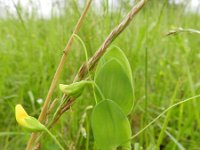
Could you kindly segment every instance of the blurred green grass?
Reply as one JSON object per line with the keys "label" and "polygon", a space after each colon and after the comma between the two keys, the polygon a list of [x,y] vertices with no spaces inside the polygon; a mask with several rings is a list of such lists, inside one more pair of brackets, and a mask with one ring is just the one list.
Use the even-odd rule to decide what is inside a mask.
{"label": "blurred green grass", "polygon": [[[166,37],[165,34],[174,27],[178,27],[200,29],[200,14],[194,13],[184,12],[184,6],[176,6],[154,0],[148,3],[146,7],[139,13],[130,25],[116,40],[113,44],[118,46],[124,50],[131,64],[133,74],[136,100],[134,109],[130,117],[133,133],[137,132],[160,113],[163,109],[169,106],[177,85],[179,86],[173,99],[173,103],[200,93],[200,39],[199,35],[183,33],[173,36]],[[16,18],[10,17],[0,20],[0,124],[0,146],[4,149],[24,149],[29,136],[22,128],[17,125],[14,115],[14,108],[17,103],[21,103],[31,115],[38,117],[42,105],[38,104],[36,99],[45,98],[53,76],[66,43],[70,36],[82,9],[77,9],[77,5],[73,5],[66,7],[63,16],[54,16],[49,19],[38,19],[37,16],[25,17],[21,21]],[[162,136],[160,148],[168,150],[176,149],[180,149],[179,144],[186,149],[195,150],[199,149],[200,145],[200,122],[198,122],[200,114],[199,108],[200,104],[199,99],[177,107],[171,111],[169,117],[165,116],[133,140],[133,147],[138,144],[145,149],[155,149],[154,146],[158,144],[158,137]],[[87,138],[81,136],[77,140],[80,121],[86,107],[94,103],[94,99],[91,90],[85,90],[84,94],[80,97],[72,108],[66,113],[55,127],[53,131],[65,147],[76,146],[76,149],[96,149],[90,127],[90,110],[84,123],[87,133]],[[127,3],[123,2],[119,10],[112,11],[110,10],[106,11],[106,6],[102,5],[102,13],[96,12],[94,6],[89,12],[78,35],[81,37],[87,48],[90,57],[98,48],[114,26],[118,24],[125,14],[129,11],[132,6]],[[85,59],[84,52],[80,43],[75,41],[67,61],[59,83],[71,83],[78,69]],[[46,135],[42,140],[43,149],[55,149],[54,142]],[[162,135],[159,134],[166,119],[167,125],[166,132]],[[53,97],[61,95],[57,88]],[[174,142],[169,134],[173,136],[179,142]],[[12,134],[12,132],[25,133],[25,135],[17,134]]]}

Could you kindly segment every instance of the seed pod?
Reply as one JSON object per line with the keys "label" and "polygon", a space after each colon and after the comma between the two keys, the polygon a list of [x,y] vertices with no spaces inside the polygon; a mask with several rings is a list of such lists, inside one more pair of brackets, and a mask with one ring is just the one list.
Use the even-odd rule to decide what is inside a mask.
{"label": "seed pod", "polygon": [[79,97],[82,93],[86,85],[87,86],[88,84],[92,84],[91,83],[90,81],[86,81],[82,80],[83,81],[73,83],[69,85],[60,84],[59,87],[61,91],[69,96],[75,97],[75,98]]}

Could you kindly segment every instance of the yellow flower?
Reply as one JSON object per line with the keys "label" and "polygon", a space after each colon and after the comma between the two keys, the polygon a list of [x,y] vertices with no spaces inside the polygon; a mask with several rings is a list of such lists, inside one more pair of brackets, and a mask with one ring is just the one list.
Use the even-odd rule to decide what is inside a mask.
{"label": "yellow flower", "polygon": [[28,115],[22,106],[23,105],[17,104],[15,108],[15,116],[18,123],[20,125],[32,132],[45,131],[48,133],[59,146],[61,150],[65,150],[64,149],[62,146],[53,134],[42,124],[35,118]]}
{"label": "yellow flower", "polygon": [[28,115],[22,106],[23,105],[17,104],[15,108],[15,116],[18,123],[20,125],[33,132],[42,131],[43,131],[47,128],[42,124],[35,118]]}
{"label": "yellow flower", "polygon": [[17,104],[15,108],[15,111],[16,119],[19,125],[24,126],[25,126],[26,122],[25,123],[25,118],[29,117],[28,116],[28,115],[22,106],[23,105]]}

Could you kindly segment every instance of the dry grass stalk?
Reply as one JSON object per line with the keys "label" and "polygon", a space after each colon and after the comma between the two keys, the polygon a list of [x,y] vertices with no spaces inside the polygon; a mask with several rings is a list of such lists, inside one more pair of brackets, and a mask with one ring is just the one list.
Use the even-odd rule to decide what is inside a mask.
{"label": "dry grass stalk", "polygon": [[[55,73],[50,87],[46,98],[44,103],[40,114],[38,119],[39,119],[40,122],[43,123],[45,122],[48,109],[53,93],[56,86],[61,73],[65,62],[68,54],[70,52],[72,44],[74,40],[74,34],[77,34],[81,26],[83,21],[92,1],[93,0],[89,0],[83,12],[80,17],[74,30],[63,52],[63,54],[59,64]],[[36,133],[32,133],[31,137],[28,142],[26,149],[27,150],[31,150],[31,148],[37,136]]]}

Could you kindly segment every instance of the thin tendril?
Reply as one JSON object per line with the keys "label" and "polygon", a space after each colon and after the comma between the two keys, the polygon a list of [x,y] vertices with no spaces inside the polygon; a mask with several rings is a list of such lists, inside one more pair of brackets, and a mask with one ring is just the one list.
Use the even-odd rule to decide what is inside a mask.
{"label": "thin tendril", "polygon": [[167,112],[173,108],[181,104],[185,103],[189,101],[197,98],[200,97],[200,93],[199,95],[194,96],[184,100],[176,103],[170,106],[161,113],[155,118],[147,125],[142,129],[130,138],[131,141],[133,139],[140,134],[150,126],[154,123]]}
{"label": "thin tendril", "polygon": [[[88,56],[87,49],[83,41],[80,36],[79,36],[76,34],[74,34],[74,38],[75,36],[80,42],[83,47],[85,55],[86,63],[87,65],[88,63],[88,59],[89,61]],[[95,92],[95,86],[103,99],[104,97],[101,91],[98,86],[97,86],[95,82],[90,82],[92,83],[93,93],[95,99],[96,105],[97,103],[97,98]],[[91,74],[89,69],[88,68],[88,72],[90,80],[92,80]]]}

